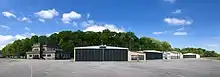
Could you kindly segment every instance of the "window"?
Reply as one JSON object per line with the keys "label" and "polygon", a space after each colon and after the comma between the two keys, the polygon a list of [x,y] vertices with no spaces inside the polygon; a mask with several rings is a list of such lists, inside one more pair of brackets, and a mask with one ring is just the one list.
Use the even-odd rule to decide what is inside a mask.
{"label": "window", "polygon": [[43,57],[47,56],[45,55],[44,53]]}
{"label": "window", "polygon": [[38,51],[38,49],[34,49],[34,51]]}
{"label": "window", "polygon": [[32,57],[32,55],[29,55],[29,57]]}
{"label": "window", "polygon": [[137,60],[137,55],[131,55],[131,60]]}
{"label": "window", "polygon": [[144,60],[144,55],[138,55],[139,60]]}
{"label": "window", "polygon": [[47,57],[51,57],[50,53],[49,55],[48,53]]}

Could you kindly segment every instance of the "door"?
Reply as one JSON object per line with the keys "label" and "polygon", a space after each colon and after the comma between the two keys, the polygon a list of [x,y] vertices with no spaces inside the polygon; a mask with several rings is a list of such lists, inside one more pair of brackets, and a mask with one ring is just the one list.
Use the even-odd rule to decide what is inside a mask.
{"label": "door", "polygon": [[128,61],[128,51],[125,49],[105,49],[104,52],[104,61]]}
{"label": "door", "polygon": [[75,61],[103,61],[103,53],[101,49],[76,49],[75,52]]}
{"label": "door", "polygon": [[196,55],[183,55],[183,58],[196,58]]}

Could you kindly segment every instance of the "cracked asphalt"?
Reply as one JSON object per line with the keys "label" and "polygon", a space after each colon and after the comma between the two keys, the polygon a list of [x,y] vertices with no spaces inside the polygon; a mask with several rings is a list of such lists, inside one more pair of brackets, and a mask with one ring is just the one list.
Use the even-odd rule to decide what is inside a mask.
{"label": "cracked asphalt", "polygon": [[152,60],[145,62],[72,62],[69,60],[24,60],[0,59],[0,77],[220,77],[220,61],[215,60],[193,59],[168,60]]}

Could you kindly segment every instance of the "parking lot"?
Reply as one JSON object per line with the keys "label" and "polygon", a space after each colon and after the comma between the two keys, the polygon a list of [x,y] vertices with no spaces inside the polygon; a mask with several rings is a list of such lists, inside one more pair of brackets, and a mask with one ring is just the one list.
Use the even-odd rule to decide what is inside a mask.
{"label": "parking lot", "polygon": [[4,59],[0,59],[0,77],[220,77],[220,61],[214,60],[191,59],[169,60],[152,60],[145,62],[72,62],[68,60],[20,60]]}

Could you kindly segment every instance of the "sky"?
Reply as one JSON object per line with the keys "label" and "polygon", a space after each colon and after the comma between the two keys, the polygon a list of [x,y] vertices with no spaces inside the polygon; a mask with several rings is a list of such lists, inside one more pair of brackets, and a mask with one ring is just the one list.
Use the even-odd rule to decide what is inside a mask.
{"label": "sky", "polygon": [[182,48],[187,47],[199,47],[220,52],[220,0],[128,0],[65,0],[1,0],[0,3],[0,50],[6,45],[13,42],[15,40],[20,39],[29,38],[34,35],[44,35],[48,36],[54,33],[66,30],[76,31],[77,30],[98,32],[107,29],[117,32],[126,32],[131,31],[135,33],[139,38],[144,36],[149,37],[155,38],[162,41],[167,41],[174,47]]}

